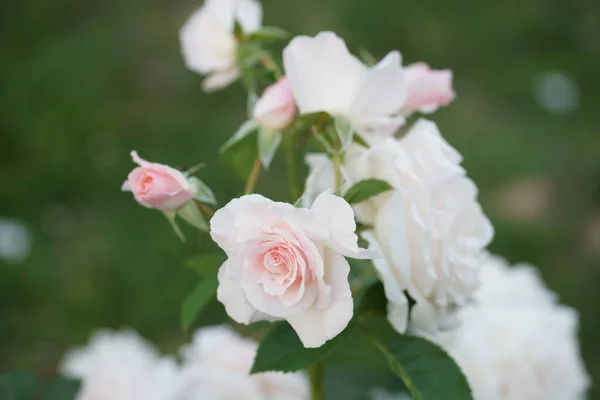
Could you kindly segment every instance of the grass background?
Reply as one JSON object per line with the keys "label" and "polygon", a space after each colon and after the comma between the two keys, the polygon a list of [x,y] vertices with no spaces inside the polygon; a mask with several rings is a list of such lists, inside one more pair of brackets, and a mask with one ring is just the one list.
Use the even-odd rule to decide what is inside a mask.
{"label": "grass background", "polygon": [[[50,375],[67,346],[85,341],[94,328],[132,326],[170,352],[186,340],[179,327],[179,306],[196,281],[194,273],[181,267],[185,258],[212,246],[207,235],[182,246],[162,216],[138,206],[118,189],[132,166],[128,153],[135,148],[144,158],[173,165],[191,165],[204,160],[209,166],[200,174],[222,202],[240,193],[243,185],[215,152],[245,118],[245,97],[239,84],[207,97],[200,91],[201,77],[185,69],[179,52],[178,29],[200,2],[187,0],[106,0],[98,3],[69,0],[4,0],[0,18],[0,217],[20,220],[33,232],[33,246],[30,255],[21,263],[0,262],[0,370],[27,369]],[[600,3],[589,0],[507,0],[500,2],[428,0],[264,0],[265,24],[282,26],[295,34],[312,34],[331,29],[345,37],[351,49],[366,48],[380,58],[390,49],[400,49],[407,63],[424,60],[436,68],[453,68],[458,100],[433,116],[448,140],[464,155],[466,168],[481,188],[480,200],[497,229],[491,249],[513,262],[527,261],[539,267],[549,286],[560,294],[561,301],[580,310],[582,351],[592,378],[600,379],[600,290],[600,76]],[[540,78],[552,70],[568,74],[578,93],[578,106],[567,113],[550,113],[539,105],[533,93]],[[332,368],[327,383],[339,396],[349,377],[366,387],[382,377]],[[274,168],[260,179],[258,190],[281,199],[287,185],[281,168]],[[593,389],[590,398],[600,400],[600,389]]]}

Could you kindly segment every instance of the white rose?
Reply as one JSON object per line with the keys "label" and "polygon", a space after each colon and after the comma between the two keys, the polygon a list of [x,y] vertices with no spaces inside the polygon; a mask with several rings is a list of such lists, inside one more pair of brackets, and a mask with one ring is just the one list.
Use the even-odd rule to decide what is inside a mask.
{"label": "white rose", "polygon": [[405,121],[399,114],[406,95],[406,85],[401,64],[401,58],[399,52],[391,52],[376,66],[368,68],[349,52],[343,40],[331,32],[322,32],[314,37],[300,36],[293,39],[284,50],[283,55],[285,71],[291,85],[300,113],[303,114],[324,111],[336,116],[345,116],[359,133],[392,133]]}
{"label": "white rose", "polygon": [[291,373],[269,372],[250,375],[250,371],[255,357],[258,345],[252,340],[240,337],[228,327],[222,326],[217,326],[199,329],[195,334],[192,344],[184,346],[181,351],[183,362],[183,383],[181,400],[228,399],[267,400],[309,400],[309,385],[305,376],[301,373]]}
{"label": "white rose", "polygon": [[[351,147],[346,157],[343,172],[350,184],[369,178],[377,178],[387,182],[394,188],[354,207],[359,221],[373,226],[373,230],[363,234],[372,248],[382,253],[384,257],[373,261],[384,285],[389,302],[388,316],[393,326],[400,332],[405,331],[408,320],[408,301],[404,290],[416,301],[411,317],[413,324],[420,329],[434,330],[440,326],[453,308],[466,302],[477,287],[482,251],[492,239],[493,228],[476,200],[477,190],[460,165],[461,155],[443,139],[434,123],[421,119],[399,140],[388,137],[375,140],[369,149],[355,145]],[[323,190],[331,178],[325,177],[333,171],[330,162],[312,154],[311,164],[320,168],[312,168],[309,177],[307,193]]]}
{"label": "white rose", "polygon": [[179,370],[174,360],[170,358],[161,358],[160,354],[148,343],[136,333],[128,331],[121,332],[99,331],[92,338],[89,345],[83,348],[75,349],[68,352],[61,362],[60,370],[63,375],[80,380],[82,385],[75,400],[95,400],[100,399],[123,400],[141,399],[148,400],[173,400],[179,390]]}
{"label": "white rose", "polygon": [[471,386],[475,400],[583,400],[590,382],[581,358],[577,338],[578,314],[572,309],[556,304],[556,296],[548,290],[529,266],[510,267],[499,258],[490,258],[482,268],[482,284],[475,297],[475,303],[461,310],[458,314],[460,325],[455,331],[438,334],[434,339],[446,349],[457,362],[465,374]]}
{"label": "white rose", "polygon": [[358,248],[353,209],[346,201],[325,191],[315,201],[310,209],[300,209],[286,203],[274,202],[258,194],[248,195],[233,200],[217,212],[211,220],[211,237],[228,254],[228,259],[219,270],[219,285],[217,297],[224,305],[229,316],[238,322],[247,324],[259,320],[285,319],[291,324],[306,347],[318,347],[341,332],[347,325],[353,315],[353,302],[348,280],[349,266],[344,256],[359,258],[372,258],[374,252]]}
{"label": "white rose", "polygon": [[262,7],[259,1],[253,0],[206,0],[204,4],[191,15],[180,31],[180,37],[181,47],[187,68],[208,76],[203,83],[203,89],[208,92],[222,88],[228,85],[239,77],[240,72],[237,66],[237,41],[234,35],[235,22],[238,22],[245,33],[251,33],[261,28],[262,16]]}

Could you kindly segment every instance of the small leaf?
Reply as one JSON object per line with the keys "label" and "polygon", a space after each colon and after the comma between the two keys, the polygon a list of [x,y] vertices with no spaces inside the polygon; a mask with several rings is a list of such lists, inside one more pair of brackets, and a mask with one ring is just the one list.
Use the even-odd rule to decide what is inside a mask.
{"label": "small leaf", "polygon": [[216,294],[218,283],[217,275],[215,274],[203,279],[198,283],[192,293],[187,296],[183,303],[181,313],[181,321],[183,330],[187,332],[193,322]]}
{"label": "small leaf", "polygon": [[311,365],[322,360],[328,356],[334,348],[345,340],[353,329],[353,326],[348,326],[344,331],[334,338],[328,341],[322,346],[318,348],[305,348],[292,327],[286,322],[280,322],[269,332],[260,344],[257,353],[251,373],[257,373],[269,371],[275,371],[292,372],[307,368]]}
{"label": "small leaf", "polygon": [[399,376],[410,392],[414,400],[472,400],[472,394],[466,379],[455,362],[445,351],[435,344],[420,337],[398,334],[384,318],[373,318],[361,323],[363,331],[371,340],[374,346],[383,353],[389,363],[391,370]]}
{"label": "small leaf", "polygon": [[250,119],[250,120],[245,121],[229,140],[218,150],[222,153],[224,152],[233,145],[239,142],[257,129],[257,126],[254,120]]}
{"label": "small leaf", "polygon": [[249,42],[242,44],[238,47],[237,60],[238,64],[241,69],[248,69],[252,67],[258,63],[262,58],[269,54],[256,43],[247,43]]}
{"label": "small leaf", "polygon": [[43,393],[41,400],[73,400],[77,394],[81,385],[79,381],[65,378],[63,377],[58,377],[48,383],[44,388]]}
{"label": "small leaf", "polygon": [[267,170],[275,154],[281,143],[282,139],[282,135],[280,131],[271,131],[264,129],[260,129],[258,135],[258,150],[261,161],[264,168]]}
{"label": "small leaf", "polygon": [[362,136],[357,133],[355,133],[353,140],[354,142],[363,147],[367,148],[371,147],[370,146]]}
{"label": "small leaf", "polygon": [[216,275],[220,267],[227,258],[225,254],[221,253],[216,253],[214,254],[204,254],[197,256],[191,258],[185,261],[184,266],[185,268],[190,269],[198,273],[200,277],[205,277],[209,276]]}
{"label": "small leaf", "polygon": [[359,56],[362,60],[366,66],[371,67],[377,64],[378,62],[377,58],[371,54],[368,50],[364,48],[360,48],[358,52]]}
{"label": "small leaf", "polygon": [[346,149],[352,142],[354,134],[354,129],[350,123],[345,117],[337,116],[334,120],[334,126],[341,143],[342,150]]}
{"label": "small leaf", "polygon": [[179,227],[176,221],[175,220],[177,213],[176,211],[165,211],[164,214],[168,220],[177,236],[179,237],[182,242],[186,241],[185,237]]}
{"label": "small leaf", "polygon": [[255,134],[251,134],[233,145],[222,154],[223,159],[231,165],[236,173],[244,180],[247,180],[253,167],[255,161],[258,155],[257,146],[257,138]]}
{"label": "small leaf", "polygon": [[265,26],[254,32],[249,35],[249,39],[252,40],[268,41],[277,40],[283,40],[289,38],[290,34],[282,28],[269,26]]}
{"label": "small leaf", "polygon": [[249,91],[247,101],[247,112],[248,118],[252,119],[253,117],[254,110],[255,106],[259,99],[259,97],[256,92],[252,91]]}
{"label": "small leaf", "polygon": [[177,215],[191,225],[202,231],[209,232],[209,227],[202,214],[195,203],[193,201],[189,201],[177,210]]}
{"label": "small leaf", "polygon": [[189,177],[188,180],[193,187],[194,199],[207,204],[216,205],[217,203],[215,196],[211,189],[202,181],[196,177]]}
{"label": "small leaf", "polygon": [[372,197],[389,190],[393,188],[389,184],[382,180],[376,179],[368,179],[357,182],[349,189],[344,197],[349,204],[358,203],[367,200]]}

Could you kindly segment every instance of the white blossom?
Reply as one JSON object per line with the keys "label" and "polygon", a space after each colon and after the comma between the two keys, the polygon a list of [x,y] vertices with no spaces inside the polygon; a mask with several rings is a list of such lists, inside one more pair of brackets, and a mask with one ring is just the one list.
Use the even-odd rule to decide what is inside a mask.
{"label": "white blossom", "polygon": [[182,348],[183,368],[183,385],[180,400],[226,400],[233,399],[256,400],[309,400],[309,382],[302,373],[269,372],[249,375],[257,349],[257,345],[253,340],[241,337],[225,326],[216,326],[199,329],[194,336],[193,343]]}
{"label": "white blossom", "polygon": [[240,71],[237,65],[237,53],[238,45],[234,32],[236,21],[245,33],[251,33],[261,28],[262,18],[262,7],[259,1],[253,0],[206,0],[204,4],[190,16],[180,31],[180,37],[181,47],[187,68],[208,76],[203,83],[204,91],[213,91],[224,87],[228,85],[239,77]]}
{"label": "white blossom", "polygon": [[172,358],[163,358],[153,347],[137,334],[131,331],[115,332],[101,330],[94,335],[87,346],[69,351],[61,362],[60,370],[63,375],[80,380],[82,385],[75,400],[174,400],[179,390],[179,373],[178,366]]}
{"label": "white blossom", "polygon": [[502,259],[492,257],[483,265],[482,284],[475,296],[475,302],[458,313],[459,327],[454,331],[438,334],[435,340],[444,347],[457,362],[467,377],[476,400],[584,400],[589,381],[579,351],[577,336],[578,316],[576,310],[557,304],[555,295],[545,287],[538,275],[530,266],[518,265],[512,268]]}

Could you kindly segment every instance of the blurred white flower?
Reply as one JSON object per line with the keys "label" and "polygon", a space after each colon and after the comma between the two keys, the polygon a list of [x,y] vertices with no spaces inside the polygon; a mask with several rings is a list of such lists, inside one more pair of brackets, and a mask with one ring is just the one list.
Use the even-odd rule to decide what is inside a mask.
{"label": "blurred white flower", "polygon": [[10,219],[0,218],[0,259],[12,263],[17,263],[22,261],[29,255],[32,244],[32,238],[30,232],[26,226],[18,220]]}
{"label": "blurred white flower", "polygon": [[[373,230],[362,233],[372,248],[385,255],[373,261],[385,288],[388,301],[388,319],[399,332],[405,331],[408,321],[408,301],[404,290],[416,301],[410,320],[416,329],[435,330],[445,324],[451,311],[467,302],[479,284],[478,275],[484,249],[493,238],[493,228],[477,201],[477,189],[460,165],[462,159],[459,153],[444,140],[434,123],[421,119],[399,140],[388,137],[375,140],[368,149],[355,145],[349,149],[342,171],[351,184],[371,177],[387,181],[394,189],[354,206],[357,217],[361,222],[373,226]],[[305,201],[310,202],[311,196],[330,182],[333,168],[325,156],[312,155],[309,160],[311,169],[308,180]]]}
{"label": "blurred white flower", "polygon": [[550,71],[542,74],[535,79],[534,84],[534,97],[540,107],[551,113],[558,114],[563,114],[575,110],[579,105],[579,91],[576,83],[572,77],[565,73],[560,71]]}
{"label": "blurred white flower", "polygon": [[475,400],[584,400],[589,379],[580,356],[577,335],[578,316],[575,310],[556,304],[554,294],[547,289],[535,271],[529,266],[516,266],[512,268],[500,258],[491,257],[482,268],[482,285],[475,295],[476,303],[462,309],[457,315],[461,325],[455,331],[438,334],[435,340],[449,352],[463,370],[472,388]]}
{"label": "blurred white flower", "polygon": [[181,47],[187,68],[208,76],[203,83],[204,90],[210,92],[224,87],[228,85],[239,77],[240,72],[237,66],[237,51],[238,45],[234,33],[235,24],[237,21],[245,33],[251,33],[261,28],[262,18],[262,7],[259,1],[253,0],[206,0],[203,6],[193,13],[181,29],[180,34]]}
{"label": "blurred white flower", "polygon": [[119,332],[99,331],[92,338],[86,347],[71,350],[64,358],[61,363],[60,370],[63,375],[80,380],[82,384],[75,400],[174,400],[179,390],[179,370],[174,360],[170,358],[161,358],[160,354],[147,342],[134,332],[128,331]]}
{"label": "blurred white flower", "polygon": [[393,133],[405,120],[399,114],[407,93],[400,53],[396,51],[391,52],[380,62],[372,68],[367,67],[349,52],[343,40],[331,32],[322,32],[314,37],[300,36],[293,39],[284,50],[283,56],[286,75],[291,85],[300,113],[304,114],[323,111],[335,116],[342,116],[348,119],[356,130],[361,133]]}
{"label": "blurred white flower", "polygon": [[222,326],[216,326],[199,329],[194,336],[193,343],[183,347],[181,352],[183,360],[183,383],[180,400],[226,400],[233,399],[256,400],[309,400],[309,387],[307,379],[300,373],[289,373],[271,372],[249,375],[257,349],[257,345],[253,340],[240,337],[228,327]]}

